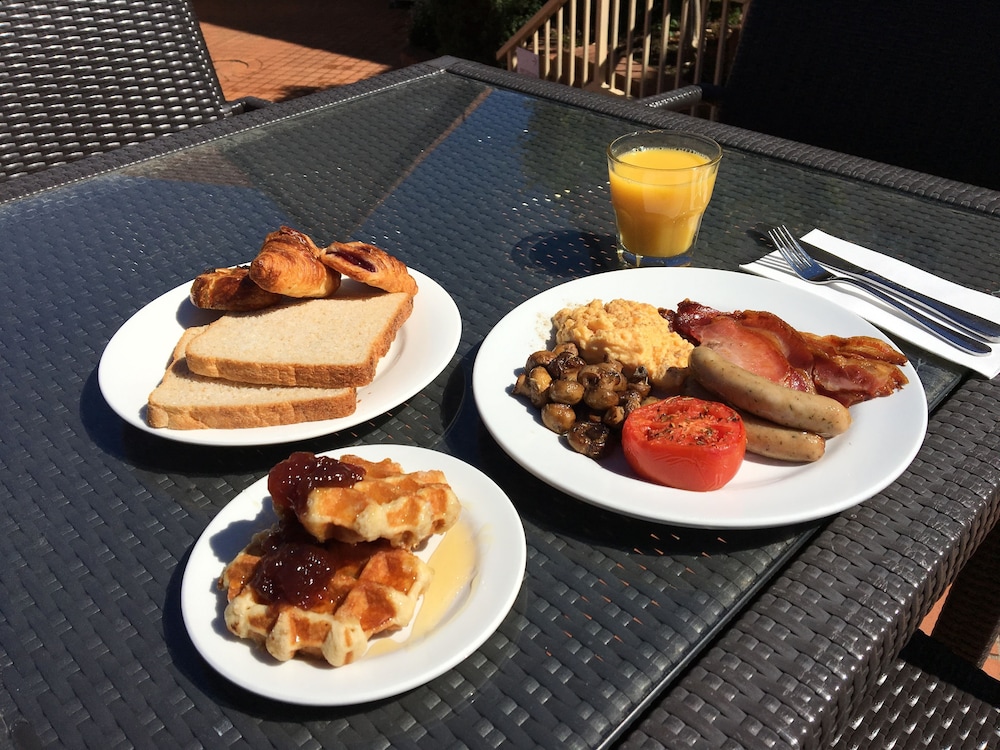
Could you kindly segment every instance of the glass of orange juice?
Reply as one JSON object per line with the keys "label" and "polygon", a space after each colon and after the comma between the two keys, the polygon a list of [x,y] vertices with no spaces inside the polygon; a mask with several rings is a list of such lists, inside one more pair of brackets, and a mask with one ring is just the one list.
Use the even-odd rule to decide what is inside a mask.
{"label": "glass of orange juice", "polygon": [[721,147],[714,140],[699,135],[674,131],[657,130],[630,133],[614,140],[607,149],[611,198],[616,218],[619,257],[624,265],[631,267],[689,265],[704,213],[711,198],[722,153]]}

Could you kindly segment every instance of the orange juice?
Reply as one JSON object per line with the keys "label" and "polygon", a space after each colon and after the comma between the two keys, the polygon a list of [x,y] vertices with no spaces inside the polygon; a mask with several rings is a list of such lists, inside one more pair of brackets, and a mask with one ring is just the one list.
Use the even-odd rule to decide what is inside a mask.
{"label": "orange juice", "polygon": [[678,148],[651,147],[634,149],[617,155],[610,161],[609,176],[612,202],[617,221],[620,245],[628,252],[638,256],[669,257],[681,255],[689,250],[695,241],[702,217],[713,191],[719,161],[702,154]]}

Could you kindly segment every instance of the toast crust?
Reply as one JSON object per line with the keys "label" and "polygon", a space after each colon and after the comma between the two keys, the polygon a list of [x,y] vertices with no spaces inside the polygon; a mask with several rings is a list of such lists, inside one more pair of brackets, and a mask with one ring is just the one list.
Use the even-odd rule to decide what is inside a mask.
{"label": "toast crust", "polygon": [[171,361],[163,378],[148,398],[146,418],[151,427],[183,430],[202,429],[235,429],[272,426],[339,418],[353,414],[357,407],[356,388],[284,388],[238,383],[199,376],[189,370],[184,355],[187,344],[205,329],[201,327],[186,330],[174,350]]}

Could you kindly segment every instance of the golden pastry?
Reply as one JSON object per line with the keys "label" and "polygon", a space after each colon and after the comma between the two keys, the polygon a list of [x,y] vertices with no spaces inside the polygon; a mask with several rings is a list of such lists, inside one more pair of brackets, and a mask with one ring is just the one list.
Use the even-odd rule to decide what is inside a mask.
{"label": "golden pastry", "polygon": [[404,263],[381,248],[361,242],[334,243],[323,250],[321,260],[327,266],[350,278],[371,286],[390,292],[403,292],[413,295],[417,294],[417,284]]}
{"label": "golden pastry", "polygon": [[268,234],[260,251],[250,265],[249,275],[260,287],[271,292],[297,298],[319,298],[331,296],[339,287],[341,282],[340,273],[321,262],[319,258],[321,251],[307,235],[283,225],[278,231]]}
{"label": "golden pastry", "polygon": [[243,266],[232,268],[219,268],[206,271],[196,277],[191,286],[190,295],[191,303],[200,308],[225,311],[242,312],[263,309],[276,304],[281,299],[281,295],[263,289],[249,277],[249,269]]}

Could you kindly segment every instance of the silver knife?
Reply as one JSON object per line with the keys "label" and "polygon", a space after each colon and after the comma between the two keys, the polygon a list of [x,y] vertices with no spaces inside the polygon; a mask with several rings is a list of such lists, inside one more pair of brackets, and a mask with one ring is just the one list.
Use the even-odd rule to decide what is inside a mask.
{"label": "silver knife", "polygon": [[877,286],[882,287],[891,293],[905,298],[913,304],[923,307],[931,313],[982,337],[991,342],[1000,342],[1000,325],[994,322],[935,299],[897,283],[877,273],[852,264],[847,261],[803,240],[798,240],[816,260],[833,272],[862,278]]}

